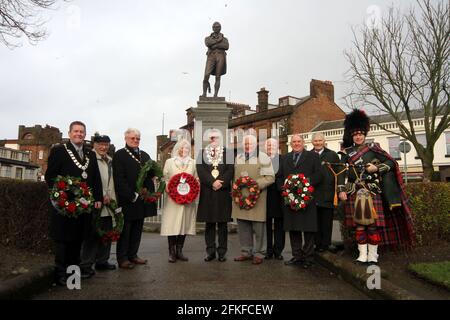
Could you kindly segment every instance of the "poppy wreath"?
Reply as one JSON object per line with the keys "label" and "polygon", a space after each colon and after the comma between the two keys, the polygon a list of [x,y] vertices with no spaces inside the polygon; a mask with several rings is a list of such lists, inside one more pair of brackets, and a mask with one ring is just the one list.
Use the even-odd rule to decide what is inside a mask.
{"label": "poppy wreath", "polygon": [[[144,165],[141,169],[138,176],[136,184],[136,188],[138,192],[146,203],[152,203],[157,202],[162,195],[164,191],[165,187],[165,183],[162,179],[163,173],[161,169],[155,161],[149,159]],[[158,189],[154,192],[150,193],[151,192],[143,192],[144,186],[144,182],[147,177],[149,171],[153,170],[154,176],[158,177],[159,183]]]}
{"label": "poppy wreath", "polygon": [[[199,194],[200,186],[196,178],[190,174],[186,173],[180,173],[173,176],[170,180],[168,186],[168,193],[172,200],[179,204],[189,204],[195,200]],[[181,186],[185,188],[182,195],[179,191]]]}
{"label": "poppy wreath", "polygon": [[124,219],[122,211],[118,206],[116,201],[111,199],[108,205],[103,205],[106,207],[113,213],[112,219],[113,221],[113,225],[112,229],[106,230],[102,229],[101,222],[101,214],[99,213],[96,219],[96,231],[100,238],[103,243],[114,242],[118,241],[120,238],[124,223]]}
{"label": "poppy wreath", "polygon": [[282,187],[282,192],[281,194],[284,200],[285,205],[289,206],[291,210],[298,211],[302,210],[306,208],[313,198],[312,194],[314,190],[313,186],[311,186],[309,179],[304,176],[301,172],[300,174],[289,175],[285,181],[284,185]]}
{"label": "poppy wreath", "polygon": [[85,213],[90,213],[94,204],[94,200],[92,192],[87,183],[78,178],[70,176],[57,176],[50,192],[50,200],[58,213],[66,217],[75,218]]}
{"label": "poppy wreath", "polygon": [[[234,182],[232,188],[233,188],[232,192],[232,196],[236,204],[239,205],[240,209],[250,210],[255,206],[260,194],[260,190],[256,181],[248,176],[241,176]],[[245,197],[243,196],[242,191],[243,188],[248,188],[249,194]]]}

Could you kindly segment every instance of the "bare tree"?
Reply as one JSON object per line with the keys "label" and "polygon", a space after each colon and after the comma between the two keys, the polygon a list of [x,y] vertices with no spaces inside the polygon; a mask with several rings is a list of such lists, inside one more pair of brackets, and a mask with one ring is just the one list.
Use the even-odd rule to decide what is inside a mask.
{"label": "bare tree", "polygon": [[29,40],[33,45],[46,37],[47,33],[43,25],[45,22],[40,15],[40,11],[43,9],[51,9],[54,4],[57,0],[0,0],[0,42],[8,47],[13,48],[19,46],[16,40],[25,35]]}
{"label": "bare tree", "polygon": [[[450,1],[417,0],[417,9],[410,8],[406,14],[397,9],[391,8],[386,15],[381,18],[378,26],[365,25],[353,30],[354,40],[354,48],[344,53],[350,64],[349,79],[354,85],[347,97],[351,104],[362,103],[389,114],[396,122],[400,130],[400,136],[408,140],[413,144],[422,163],[425,181],[430,181],[433,173],[434,146],[439,137],[450,125],[449,86],[450,68],[449,64],[450,44]],[[413,123],[413,113],[423,112],[426,141],[425,147],[418,141]],[[398,133],[382,128],[389,132]]]}

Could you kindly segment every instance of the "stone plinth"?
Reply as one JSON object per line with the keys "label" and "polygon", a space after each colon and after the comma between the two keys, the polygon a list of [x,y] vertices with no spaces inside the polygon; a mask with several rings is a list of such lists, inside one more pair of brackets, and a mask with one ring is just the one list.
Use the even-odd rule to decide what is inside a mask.
{"label": "stone plinth", "polygon": [[[226,135],[228,127],[229,116],[232,110],[228,108],[224,97],[219,97],[215,98],[209,97],[204,97],[200,96],[197,104],[197,108],[192,108],[195,120],[194,131],[194,140],[197,148],[202,148],[209,143],[203,135],[208,129],[214,128],[221,131],[223,139],[226,139]],[[196,142],[203,141],[201,145]]]}

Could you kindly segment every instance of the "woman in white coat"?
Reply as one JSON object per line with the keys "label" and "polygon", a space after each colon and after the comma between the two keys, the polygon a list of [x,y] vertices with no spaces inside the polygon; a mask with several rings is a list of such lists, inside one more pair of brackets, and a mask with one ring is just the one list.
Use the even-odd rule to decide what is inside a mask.
{"label": "woman in white coat", "polygon": [[169,262],[173,263],[177,260],[186,261],[189,259],[183,255],[182,251],[184,244],[186,235],[196,235],[196,216],[198,201],[196,200],[188,204],[181,205],[172,200],[168,194],[168,185],[171,178],[176,175],[183,172],[190,174],[198,179],[196,169],[195,160],[191,158],[191,143],[187,140],[183,139],[176,143],[172,152],[172,157],[166,161],[163,171],[166,184],[166,195],[164,205],[162,212],[161,231],[161,236],[168,236],[169,248]]}

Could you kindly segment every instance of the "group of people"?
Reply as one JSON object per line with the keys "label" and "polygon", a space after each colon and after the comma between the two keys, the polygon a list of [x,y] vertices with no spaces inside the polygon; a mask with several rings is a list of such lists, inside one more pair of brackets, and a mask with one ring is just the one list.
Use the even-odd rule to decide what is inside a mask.
{"label": "group of people", "polygon": [[[410,246],[414,239],[411,216],[397,162],[375,143],[366,143],[365,139],[370,128],[369,119],[361,110],[355,110],[346,117],[341,155],[325,147],[325,136],[319,132],[312,136],[313,150],[306,150],[303,136],[295,133],[290,140],[291,152],[280,156],[278,140],[271,138],[264,142],[264,152],[259,146],[256,136],[250,134],[243,136],[242,147],[237,153],[224,147],[221,131],[214,129],[209,131],[207,144],[194,159],[190,140],[181,139],[174,146],[171,157],[164,163],[162,180],[166,182],[166,193],[170,179],[181,172],[193,176],[200,186],[198,198],[187,204],[180,204],[168,196],[164,198],[161,214],[161,235],[168,238],[169,263],[189,260],[183,253],[186,235],[196,235],[196,222],[205,222],[206,262],[214,260],[225,262],[228,245],[228,222],[237,221],[241,251],[234,261],[249,261],[256,266],[266,259],[284,260],[282,255],[285,245],[285,235],[288,231],[292,250],[292,258],[284,263],[309,268],[314,264],[314,251],[327,251],[331,243],[334,210],[340,200],[345,202],[345,225],[354,230],[359,252],[358,263],[378,263],[378,245],[397,246]],[[114,221],[109,203],[116,200],[124,215],[123,229],[117,244],[117,260],[119,268],[130,269],[148,261],[138,256],[144,219],[157,214],[156,202],[146,201],[142,190],[137,190],[136,183],[142,168],[151,157],[140,149],[140,132],[136,128],[125,131],[125,147],[117,151],[112,158],[107,154],[110,141],[109,136],[99,135],[94,136],[93,150],[89,151],[84,144],[86,125],[76,120],[69,127],[69,142],[52,148],[45,177],[51,189],[57,176],[72,176],[81,178],[92,190],[96,212],[100,217],[100,224],[109,229]],[[109,262],[111,243],[101,242],[95,231],[93,215],[83,215],[76,219],[65,217],[52,208],[50,235],[55,241],[55,268],[57,284],[66,285],[66,268],[70,265],[80,265],[82,279],[95,275],[95,270],[113,270],[117,267]],[[303,174],[314,189],[313,199],[303,210],[296,211],[284,204],[282,193],[285,182],[290,176]],[[257,183],[258,199],[251,206],[243,208],[232,195],[233,182],[244,177],[250,178]],[[154,192],[158,177],[150,170],[143,181],[144,193]]]}

